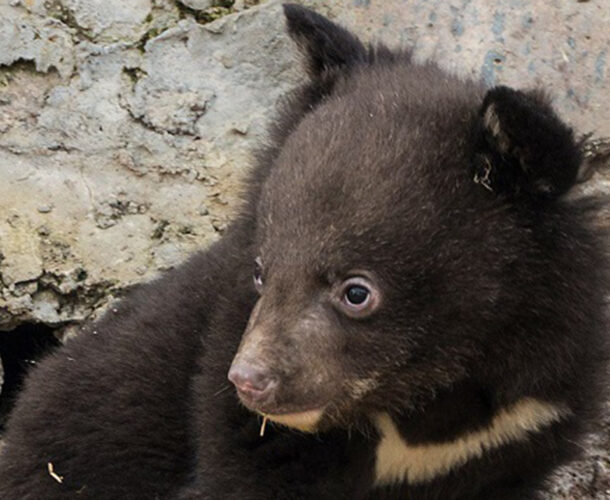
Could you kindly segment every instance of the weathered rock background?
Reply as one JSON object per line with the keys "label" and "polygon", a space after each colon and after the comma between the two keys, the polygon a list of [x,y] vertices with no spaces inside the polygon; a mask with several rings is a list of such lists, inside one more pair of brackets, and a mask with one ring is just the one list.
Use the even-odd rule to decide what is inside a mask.
{"label": "weathered rock background", "polygon": [[[264,128],[278,98],[302,78],[295,49],[284,34],[279,2],[268,0],[0,0],[0,329],[8,332],[25,323],[41,323],[54,327],[61,338],[127,287],[177,263],[194,250],[218,238],[236,205],[239,187],[255,144],[264,139]],[[550,90],[561,113],[581,133],[610,137],[610,82],[606,60],[610,57],[610,4],[607,0],[587,1],[565,0],[310,0],[305,3],[357,30],[366,39],[414,47],[417,59],[431,58],[459,73],[519,87],[541,84]],[[608,427],[592,439],[588,460],[567,471],[557,483],[553,498],[595,499],[610,498]],[[585,189],[610,191],[609,178],[598,173]]]}

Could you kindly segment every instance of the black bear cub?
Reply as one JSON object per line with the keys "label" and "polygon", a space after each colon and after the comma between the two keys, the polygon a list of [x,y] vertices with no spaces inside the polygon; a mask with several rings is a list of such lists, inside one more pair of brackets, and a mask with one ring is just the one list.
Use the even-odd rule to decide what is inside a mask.
{"label": "black bear cub", "polygon": [[140,287],[98,322],[91,325],[31,373],[10,420],[0,457],[0,498],[5,499],[357,500],[372,499],[449,500],[535,500],[553,468],[575,456],[580,438],[597,411],[607,347],[605,337],[604,296],[608,289],[603,240],[593,227],[598,201],[565,196],[578,180],[581,148],[542,92],[492,88],[447,74],[432,63],[412,63],[409,52],[363,45],[355,36],[304,7],[285,5],[288,31],[304,53],[309,80],[286,100],[249,181],[241,212],[220,242],[154,282]]}

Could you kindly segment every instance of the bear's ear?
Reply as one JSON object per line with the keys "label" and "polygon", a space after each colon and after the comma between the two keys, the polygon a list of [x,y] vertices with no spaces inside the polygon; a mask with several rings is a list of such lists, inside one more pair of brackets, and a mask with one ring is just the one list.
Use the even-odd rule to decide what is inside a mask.
{"label": "bear's ear", "polygon": [[561,121],[552,109],[543,93],[535,91],[523,92],[499,85],[488,92],[484,99],[478,119],[474,180],[493,192],[510,195],[524,194],[543,199],[554,199],[568,191],[577,181],[582,158],[580,145],[576,143],[571,129]]}
{"label": "bear's ear", "polygon": [[363,44],[351,33],[320,15],[308,9],[296,4],[284,4],[283,7],[287,22],[288,33],[291,37],[301,48],[305,53],[307,60],[307,68],[312,78],[318,78],[328,71],[339,68],[348,67],[365,60],[367,52]]}

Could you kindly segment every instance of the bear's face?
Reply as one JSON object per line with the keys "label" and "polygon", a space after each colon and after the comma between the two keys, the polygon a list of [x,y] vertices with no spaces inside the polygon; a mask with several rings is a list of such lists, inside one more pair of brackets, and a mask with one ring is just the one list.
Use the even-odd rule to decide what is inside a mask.
{"label": "bear's face", "polygon": [[[514,110],[523,111],[527,124],[542,116],[539,134],[566,136],[573,145],[570,131],[559,123],[539,98],[500,87],[485,94],[478,84],[449,76],[433,65],[416,66],[405,55],[384,63],[366,62],[350,34],[330,25],[307,27],[308,37],[320,29],[332,29],[336,45],[326,67],[341,61],[332,83],[332,92],[300,121],[285,142],[262,189],[257,215],[257,255],[254,279],[260,294],[229,374],[246,406],[279,422],[303,430],[354,423],[359,415],[368,415],[394,407],[406,408],[475,372],[494,331],[510,321],[516,302],[508,282],[528,259],[528,234],[520,229],[526,208],[566,189],[552,175],[532,173],[528,166],[533,157],[547,159],[545,152],[534,150],[524,137],[512,133]],[[326,57],[333,47],[319,48],[309,39],[310,64],[315,82],[315,55]],[[569,177],[573,183],[578,161]],[[330,78],[328,68],[319,77]]]}
{"label": "bear's face", "polygon": [[[485,261],[490,258],[466,247],[472,235],[465,217],[453,217],[452,212],[463,206],[472,183],[467,177],[468,139],[478,107],[463,92],[413,112],[424,96],[408,88],[409,74],[394,70],[386,74],[364,70],[350,81],[350,88],[335,90],[341,95],[331,99],[307,116],[287,141],[264,188],[258,211],[258,258],[256,275],[261,295],[234,363],[260,367],[278,384],[269,396],[242,399],[250,408],[270,416],[321,411],[325,421],[337,424],[354,421],[353,413],[387,407],[389,387],[404,404],[406,399],[420,395],[422,381],[426,390],[456,380],[464,374],[464,364],[477,353],[463,339],[463,301],[470,301],[466,309],[482,309],[498,295],[498,281]],[[472,286],[474,266],[478,286],[475,294]]]}

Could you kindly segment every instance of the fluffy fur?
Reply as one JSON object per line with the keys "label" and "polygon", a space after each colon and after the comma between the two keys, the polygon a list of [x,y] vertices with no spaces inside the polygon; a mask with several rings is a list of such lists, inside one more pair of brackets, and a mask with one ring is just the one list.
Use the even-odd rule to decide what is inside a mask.
{"label": "fluffy fur", "polygon": [[[447,75],[434,64],[412,64],[409,53],[362,45],[355,36],[302,6],[286,5],[288,31],[304,52],[310,80],[287,99],[249,180],[243,208],[223,239],[179,268],[138,289],[104,317],[33,370],[9,422],[0,459],[0,498],[28,500],[90,499],[271,500],[309,499],[516,500],[534,499],[551,469],[575,456],[580,437],[597,409],[606,354],[604,297],[607,287],[604,241],[592,226],[597,202],[564,196],[576,181],[581,158],[571,130],[558,119],[544,96],[500,87],[487,91],[481,84]],[[380,289],[380,306],[374,314],[360,319],[346,316],[333,296],[353,270],[370,277]],[[254,363],[278,385],[264,403],[240,402],[226,376],[234,359]],[[323,407],[312,435],[270,423],[260,437],[261,413],[284,413]],[[263,284],[260,298],[251,279],[255,257],[260,257]],[[61,480],[49,474],[48,463]]]}

